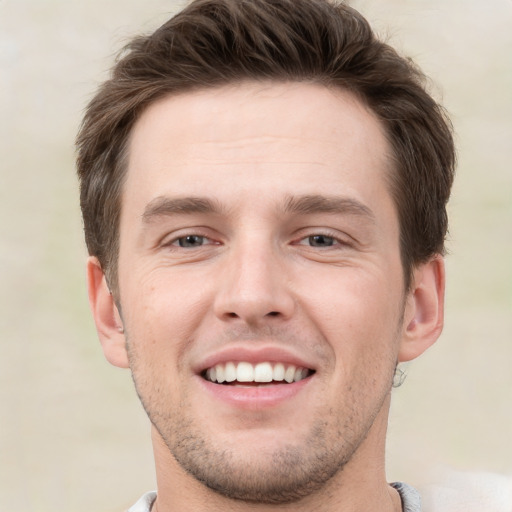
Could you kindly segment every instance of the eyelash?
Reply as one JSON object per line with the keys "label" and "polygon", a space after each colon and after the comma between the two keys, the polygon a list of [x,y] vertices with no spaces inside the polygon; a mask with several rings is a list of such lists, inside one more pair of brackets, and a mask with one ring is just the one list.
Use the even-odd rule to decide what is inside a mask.
{"label": "eyelash", "polygon": [[[175,249],[191,249],[203,247],[205,245],[216,245],[220,244],[205,234],[199,231],[200,232],[192,232],[181,235],[173,238],[167,242],[162,243],[162,246],[165,247]],[[185,245],[181,245],[181,241],[184,241],[191,238],[201,239],[203,242],[199,245],[193,245],[187,246]],[[211,243],[205,244],[204,242],[207,241]]]}
{"label": "eyelash", "polygon": [[[350,247],[351,245],[348,240],[344,238],[340,238],[339,235],[329,231],[321,231],[311,233],[301,237],[293,244],[296,245],[302,245],[313,248],[328,249],[334,248],[339,246],[342,247]],[[328,239],[331,243],[327,245],[313,245],[311,240],[315,238],[319,238]]]}
{"label": "eyelash", "polygon": [[[323,232],[319,231],[303,236],[292,243],[292,245],[301,245],[313,248],[328,249],[338,246],[349,246],[351,245],[347,240],[341,239],[333,233],[329,232]],[[220,243],[213,240],[206,235],[199,232],[191,232],[175,238],[161,245],[163,246],[178,249],[195,249],[203,247],[206,245],[220,245]],[[192,238],[201,239],[201,243],[198,245],[181,245],[187,243],[186,240]],[[315,238],[330,242],[326,245],[313,245],[313,240]],[[193,240],[188,242],[193,244]]]}

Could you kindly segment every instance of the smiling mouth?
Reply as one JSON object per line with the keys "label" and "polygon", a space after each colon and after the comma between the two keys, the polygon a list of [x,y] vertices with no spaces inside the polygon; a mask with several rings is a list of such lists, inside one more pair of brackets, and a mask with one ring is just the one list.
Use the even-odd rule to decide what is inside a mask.
{"label": "smiling mouth", "polygon": [[309,377],[315,372],[311,369],[290,364],[281,363],[261,362],[256,364],[252,364],[248,362],[229,362],[218,364],[209,368],[202,372],[202,377],[207,381],[218,384],[231,385],[257,385],[280,384],[289,384],[303,380]]}

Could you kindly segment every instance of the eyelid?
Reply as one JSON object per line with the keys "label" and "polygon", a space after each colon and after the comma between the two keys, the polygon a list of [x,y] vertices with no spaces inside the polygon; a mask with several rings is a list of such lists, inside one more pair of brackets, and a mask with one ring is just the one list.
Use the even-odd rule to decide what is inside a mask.
{"label": "eyelid", "polygon": [[[201,235],[195,234],[186,234],[188,235],[181,236],[171,241],[169,245],[174,246],[172,247],[188,248],[193,249],[191,248],[196,248],[201,247],[205,245],[211,245],[207,242],[211,240],[207,237]],[[185,247],[180,244],[180,241],[191,237],[195,237],[199,239],[201,239],[202,243],[196,246],[192,245],[188,247]]]}
{"label": "eyelid", "polygon": [[[323,236],[328,238],[332,238],[335,242],[334,247],[339,246],[351,246],[357,242],[349,235],[345,233],[341,233],[338,231],[327,228],[316,228],[308,228],[299,232],[292,243],[294,245],[308,245],[303,242],[311,237],[318,236]],[[329,249],[329,246],[325,247]]]}
{"label": "eyelid", "polygon": [[166,234],[160,241],[158,244],[159,247],[166,247],[181,248],[178,244],[178,240],[191,236],[196,236],[205,239],[208,243],[203,244],[197,248],[202,247],[205,245],[216,245],[221,243],[213,237],[210,230],[200,227],[192,227],[190,228],[184,228],[171,233]]}

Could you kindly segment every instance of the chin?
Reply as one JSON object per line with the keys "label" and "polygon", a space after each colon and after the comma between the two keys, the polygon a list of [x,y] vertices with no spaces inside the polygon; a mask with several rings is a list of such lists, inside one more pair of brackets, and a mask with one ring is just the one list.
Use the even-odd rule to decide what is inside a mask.
{"label": "chin", "polygon": [[[159,432],[173,458],[184,471],[213,491],[225,497],[240,501],[273,504],[293,503],[319,491],[350,461],[359,443],[332,443],[332,426],[324,420],[319,420],[309,427],[309,431],[293,444],[290,441],[290,431],[287,436],[272,437],[270,432],[258,436],[258,428],[244,432],[242,436],[226,436],[227,442],[216,441],[212,437],[213,433],[196,429],[182,418],[178,423],[174,422],[173,428]],[[256,436],[256,442],[251,441]]]}

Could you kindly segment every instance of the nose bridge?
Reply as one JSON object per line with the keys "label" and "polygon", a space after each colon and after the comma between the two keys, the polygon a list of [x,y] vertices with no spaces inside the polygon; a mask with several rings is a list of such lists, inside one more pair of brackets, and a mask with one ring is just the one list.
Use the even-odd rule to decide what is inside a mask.
{"label": "nose bridge", "polygon": [[229,250],[229,254],[224,263],[224,267],[215,305],[217,316],[227,319],[237,318],[248,323],[257,323],[266,318],[276,317],[287,318],[293,313],[294,302],[287,284],[283,255],[269,237],[262,233],[250,233],[233,243]]}

